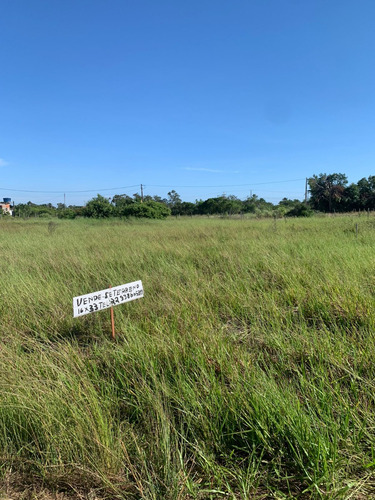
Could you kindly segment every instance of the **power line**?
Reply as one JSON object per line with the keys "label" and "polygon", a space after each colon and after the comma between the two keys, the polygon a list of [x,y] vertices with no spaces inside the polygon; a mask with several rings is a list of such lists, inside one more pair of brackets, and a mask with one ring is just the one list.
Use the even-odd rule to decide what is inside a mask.
{"label": "power line", "polygon": [[258,183],[235,184],[229,185],[200,185],[202,186],[196,185],[154,185],[148,184],[148,187],[171,188],[219,188],[240,187],[255,186],[259,185],[274,184],[282,183],[295,182],[305,180],[305,178],[300,178],[298,179],[287,180],[275,181],[270,181]]}
{"label": "power line", "polygon": [[[172,189],[187,188],[199,189],[204,188],[222,188],[241,187],[258,186],[262,185],[286,183],[301,181],[305,181],[305,178],[298,178],[298,179],[271,181],[256,183],[252,183],[224,185],[156,185],[148,184],[147,187]],[[109,191],[115,191],[137,187],[140,185],[136,184],[134,185],[122,186],[118,187],[83,190],[75,190],[71,191],[67,190],[56,191],[36,190],[28,190],[0,187],[1,190],[15,192],[24,193],[47,194],[74,194]],[[145,185],[141,185],[141,191],[146,187]]]}

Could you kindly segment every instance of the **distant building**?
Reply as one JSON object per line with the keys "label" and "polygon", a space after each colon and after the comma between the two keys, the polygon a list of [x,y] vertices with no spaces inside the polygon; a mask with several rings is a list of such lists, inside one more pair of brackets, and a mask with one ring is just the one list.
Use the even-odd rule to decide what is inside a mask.
{"label": "distant building", "polygon": [[3,202],[0,202],[0,208],[4,214],[14,215],[13,214],[13,210],[14,204],[15,203],[11,204],[11,198],[3,198]]}

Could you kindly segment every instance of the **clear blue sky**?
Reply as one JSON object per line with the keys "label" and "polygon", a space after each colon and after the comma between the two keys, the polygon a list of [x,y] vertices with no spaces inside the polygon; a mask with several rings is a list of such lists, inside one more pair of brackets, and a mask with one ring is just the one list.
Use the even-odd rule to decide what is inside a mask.
{"label": "clear blue sky", "polygon": [[[81,203],[100,193],[106,196],[139,191],[140,182],[145,185],[145,194],[165,195],[173,188],[187,201],[226,193],[245,198],[251,191],[275,203],[284,196],[302,198],[304,190],[304,177],[323,172],[344,172],[352,182],[375,173],[375,0],[32,0],[0,0],[0,197],[10,196],[18,202],[31,200],[38,203],[63,201],[63,195],[55,193],[21,193],[14,190],[67,192],[67,204]],[[126,189],[109,189],[135,185]],[[92,190],[86,193],[68,192]]]}

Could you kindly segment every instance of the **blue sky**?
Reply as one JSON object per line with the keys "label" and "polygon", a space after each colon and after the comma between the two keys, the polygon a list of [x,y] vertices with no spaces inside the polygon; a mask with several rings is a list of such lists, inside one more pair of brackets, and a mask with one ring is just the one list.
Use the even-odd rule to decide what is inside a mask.
{"label": "blue sky", "polygon": [[243,199],[252,192],[275,203],[284,196],[301,198],[304,193],[304,178],[320,172],[344,172],[352,182],[374,174],[375,156],[375,2],[371,0],[157,0],[0,0],[0,197],[10,196],[17,202],[62,202],[65,190],[67,204],[83,203],[99,192],[106,196],[137,192],[141,183],[145,185],[145,194],[165,196],[173,188],[187,201],[224,194],[235,194]]}

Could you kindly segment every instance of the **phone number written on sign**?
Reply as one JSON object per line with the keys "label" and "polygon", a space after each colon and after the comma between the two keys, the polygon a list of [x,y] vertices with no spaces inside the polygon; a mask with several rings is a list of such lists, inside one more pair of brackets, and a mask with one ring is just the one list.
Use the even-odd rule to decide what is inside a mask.
{"label": "phone number written on sign", "polygon": [[134,300],[143,297],[144,291],[143,292],[142,280],[114,287],[73,298],[73,316],[76,317],[102,310]]}

